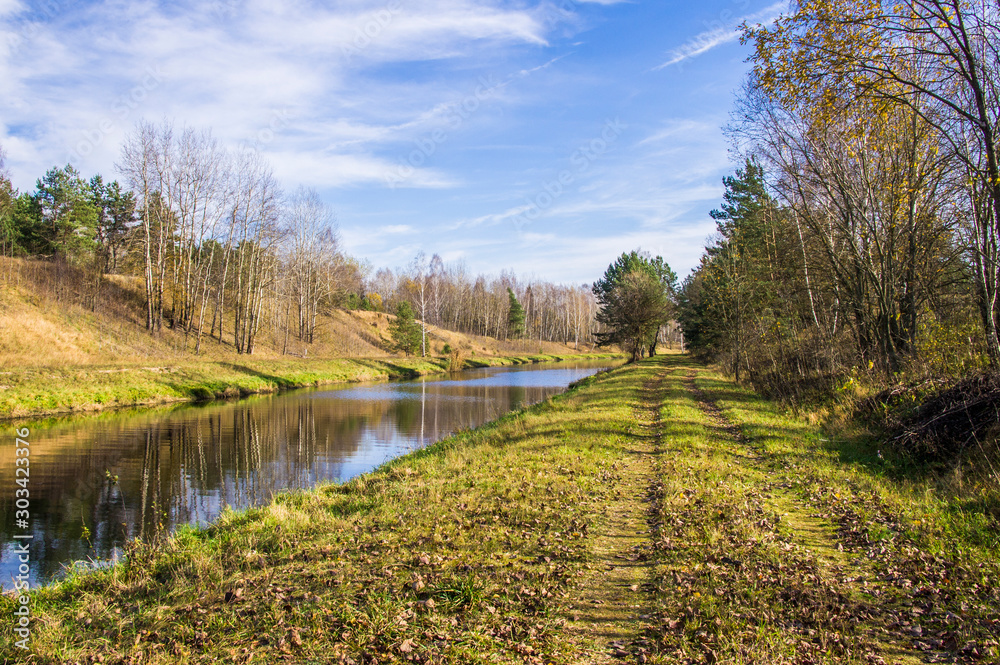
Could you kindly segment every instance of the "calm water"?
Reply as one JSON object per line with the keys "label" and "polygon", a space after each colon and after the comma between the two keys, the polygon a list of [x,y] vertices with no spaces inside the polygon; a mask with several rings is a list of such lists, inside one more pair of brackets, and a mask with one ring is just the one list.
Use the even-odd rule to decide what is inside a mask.
{"label": "calm water", "polygon": [[[297,391],[239,401],[111,414],[95,418],[62,421],[50,426],[33,428],[30,437],[31,585],[53,579],[72,561],[112,561],[129,538],[150,538],[183,524],[204,524],[213,521],[225,506],[238,508],[267,503],[275,491],[308,488],[324,481],[343,481],[370,470],[385,461],[424,446],[461,429],[475,427],[517,407],[539,401],[612,364],[588,362],[472,370],[448,376]],[[13,534],[25,532],[14,528],[14,445],[2,445],[0,455],[0,585],[11,589],[17,569]],[[13,443],[13,426],[7,426],[3,436]]]}

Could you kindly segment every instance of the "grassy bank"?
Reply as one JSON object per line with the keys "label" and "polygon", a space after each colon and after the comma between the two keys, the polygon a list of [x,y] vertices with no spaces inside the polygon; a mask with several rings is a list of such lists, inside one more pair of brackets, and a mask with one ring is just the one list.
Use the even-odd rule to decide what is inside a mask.
{"label": "grassy bank", "polygon": [[678,366],[661,409],[663,452],[653,499],[657,517],[651,552],[654,593],[653,621],[647,632],[659,653],[673,653],[668,662],[868,663],[995,662],[1000,654],[1000,525],[980,508],[973,487],[964,495],[940,496],[929,478],[892,479],[849,453],[858,442],[834,438],[709,370]]}
{"label": "grassy bank", "polygon": [[[34,663],[97,662],[498,663],[899,663],[935,659],[996,662],[1000,599],[997,527],[957,501],[922,494],[921,487],[880,478],[863,465],[846,464],[815,429],[681,356],[666,356],[591,377],[567,393],[473,431],[464,432],[342,485],[282,496],[266,507],[225,515],[208,530],[184,529],[157,548],[135,544],[123,564],[33,592],[31,649]],[[0,656],[12,662],[19,658],[9,620],[0,623]],[[0,600],[0,615],[11,617],[15,603],[8,594]]]}
{"label": "grassy bank", "polygon": [[[441,358],[419,358],[265,359],[242,358],[236,361],[191,361],[158,365],[71,366],[62,368],[42,367],[0,372],[0,418],[27,418],[45,415],[92,411],[123,406],[145,405],[235,397],[325,384],[411,377],[448,371],[448,360]],[[473,358],[465,363],[467,367],[479,367],[612,357],[608,355],[559,355],[536,354],[528,355]]]}

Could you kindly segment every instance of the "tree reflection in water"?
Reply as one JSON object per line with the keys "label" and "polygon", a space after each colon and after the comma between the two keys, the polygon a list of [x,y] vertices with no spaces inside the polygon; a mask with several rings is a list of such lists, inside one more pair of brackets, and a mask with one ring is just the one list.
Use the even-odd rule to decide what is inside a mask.
{"label": "tree reflection in water", "polygon": [[[552,368],[538,366],[470,371],[448,377],[300,391],[233,402],[115,413],[84,419],[69,419],[34,427],[31,436],[32,582],[52,579],[70,561],[115,559],[129,538],[154,538],[182,524],[205,524],[215,519],[226,505],[239,508],[266,503],[276,491],[308,488],[326,481],[344,481],[397,456],[426,445],[460,429],[475,427],[521,405],[537,402],[609,364],[562,363]],[[18,562],[11,552],[15,484],[7,482],[0,489],[0,576],[4,589],[11,589]],[[0,448],[0,467],[14,469],[13,445]]]}

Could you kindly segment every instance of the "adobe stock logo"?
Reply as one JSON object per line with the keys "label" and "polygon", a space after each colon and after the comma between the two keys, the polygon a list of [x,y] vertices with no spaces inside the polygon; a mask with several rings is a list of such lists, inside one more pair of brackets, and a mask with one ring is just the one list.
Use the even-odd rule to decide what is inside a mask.
{"label": "adobe stock logo", "polygon": [[527,199],[526,204],[521,213],[511,219],[518,233],[527,224],[539,218],[543,212],[553,206],[556,202],[579,177],[588,171],[593,163],[610,150],[627,127],[618,117],[606,122],[599,136],[580,146],[570,157],[570,163],[573,168],[562,170],[554,180],[542,182],[541,190]]}
{"label": "adobe stock logo", "polygon": [[70,151],[66,163],[79,163],[80,159],[90,155],[108,136],[116,131],[120,123],[128,119],[134,110],[145,102],[151,92],[158,88],[164,78],[159,66],[150,66],[145,69],[145,74],[141,80],[129,90],[114,100],[110,106],[110,113],[101,118],[92,129],[84,131],[81,138]]}
{"label": "adobe stock logo", "polygon": [[390,0],[383,8],[376,12],[370,18],[354,28],[354,37],[351,42],[342,46],[341,50],[344,57],[349,60],[369,47],[393,22],[396,16],[402,9],[401,0]]}
{"label": "adobe stock logo", "polygon": [[[450,136],[445,130],[440,128],[432,131],[427,135],[413,141],[414,148],[407,154],[401,156],[394,168],[382,177],[390,188],[395,189],[403,184],[438,151],[439,147],[449,140]],[[463,98],[447,104],[443,120],[448,130],[456,131],[506,84],[495,81],[492,75],[480,77],[474,90]]]}

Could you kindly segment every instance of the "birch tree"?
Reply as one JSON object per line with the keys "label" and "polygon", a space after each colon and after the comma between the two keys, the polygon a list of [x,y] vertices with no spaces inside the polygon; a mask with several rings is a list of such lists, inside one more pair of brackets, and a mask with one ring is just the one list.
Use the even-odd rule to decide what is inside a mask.
{"label": "birch tree", "polygon": [[315,190],[300,188],[291,199],[286,208],[286,252],[289,277],[292,283],[291,293],[297,312],[297,335],[300,340],[312,343],[315,339],[316,321],[321,304],[332,295],[335,283],[339,257],[337,231],[333,213],[319,198]]}
{"label": "birch tree", "polygon": [[756,43],[755,75],[764,91],[786,103],[811,89],[825,95],[829,103],[845,93],[850,101],[878,100],[907,108],[936,133],[936,139],[965,184],[969,221],[965,228],[974,268],[974,291],[992,365],[1000,365],[1000,5],[984,0],[910,0],[888,2],[800,0],[792,12],[771,26],[749,29],[746,35]]}

